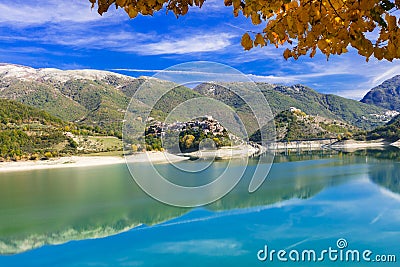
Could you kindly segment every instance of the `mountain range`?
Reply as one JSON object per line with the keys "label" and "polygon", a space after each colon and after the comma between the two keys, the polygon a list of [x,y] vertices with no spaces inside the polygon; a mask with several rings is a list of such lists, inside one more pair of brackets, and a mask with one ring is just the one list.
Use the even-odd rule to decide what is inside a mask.
{"label": "mountain range", "polygon": [[[268,102],[275,117],[278,113],[293,107],[298,108],[310,115],[315,116],[321,116],[329,119],[342,121],[355,126],[359,128],[369,130],[381,125],[390,120],[392,116],[388,110],[384,108],[372,105],[330,94],[323,94],[303,85],[298,85],[288,86],[263,83],[257,83],[258,87],[264,95]],[[229,90],[230,87],[237,87],[241,91],[246,91],[247,83],[218,83],[218,85],[211,83],[198,85],[194,90],[202,94],[219,100],[230,106],[234,106],[239,110],[246,110],[246,104],[237,96],[232,94]]]}
{"label": "mountain range", "polygon": [[[239,82],[230,83],[224,82],[201,83],[192,89],[169,82],[148,77],[135,78],[107,71],[89,70],[36,69],[24,66],[9,64],[0,64],[0,98],[12,100],[36,109],[45,111],[48,115],[58,119],[65,125],[70,122],[77,129],[88,129],[93,133],[99,133],[116,136],[121,138],[122,134],[121,130],[127,107],[132,97],[140,87],[149,84],[153,85],[151,90],[143,90],[136,94],[137,100],[131,102],[131,108],[143,110],[149,107],[146,103],[163,95],[153,108],[151,115],[158,119],[164,119],[169,112],[181,103],[187,100],[205,96],[221,101],[235,110],[243,121],[250,123],[255,120],[251,110],[241,97],[231,92],[228,88],[238,88],[245,94],[249,87],[249,83]],[[396,76],[371,90],[361,101],[352,100],[331,94],[323,94],[303,85],[288,86],[264,83],[256,83],[268,102],[274,116],[291,117],[288,113],[282,113],[292,108],[296,108],[307,114],[307,118],[318,118],[318,125],[300,117],[297,121],[308,125],[310,134],[322,136],[326,133],[337,133],[338,127],[332,128],[332,124],[343,126],[340,131],[372,130],[384,125],[393,119],[400,109],[399,89],[400,85],[400,76]],[[285,128],[281,136],[300,131]],[[312,125],[320,130],[311,132]],[[323,120],[331,126],[322,125]],[[7,115],[1,115],[2,120]],[[327,131],[327,127],[334,131]],[[171,88],[175,88],[165,94]]]}

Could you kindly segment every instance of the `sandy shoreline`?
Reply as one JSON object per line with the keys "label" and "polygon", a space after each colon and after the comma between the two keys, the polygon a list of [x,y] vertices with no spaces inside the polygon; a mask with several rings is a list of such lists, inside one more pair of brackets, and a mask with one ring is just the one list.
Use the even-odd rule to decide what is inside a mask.
{"label": "sandy shoreline", "polygon": [[150,151],[149,152],[137,153],[130,155],[126,157],[126,161],[129,163],[146,163],[148,162],[161,164],[162,163],[176,162],[188,160],[189,158],[187,157],[179,156],[164,152],[160,152]]}
{"label": "sandy shoreline", "polygon": [[259,152],[259,150],[249,145],[237,145],[239,146],[225,147],[221,147],[220,149],[214,150],[205,150],[197,151],[189,153],[184,153],[185,156],[188,157],[196,159],[197,158],[214,159],[224,159],[239,158],[248,157],[253,155]]}
{"label": "sandy shoreline", "polygon": [[[179,156],[167,153],[154,151],[138,153],[131,155],[126,158],[117,156],[73,156],[57,158],[43,161],[40,160],[36,161],[0,162],[0,173],[4,172],[23,171],[60,168],[83,167],[111,165],[115,164],[132,163],[144,163],[149,162],[157,164],[161,164],[188,160],[191,157],[224,159],[246,157],[258,151],[250,146],[238,146],[229,148],[227,147],[213,151],[201,151],[188,153],[184,156]],[[399,141],[391,144],[383,140],[369,141],[363,141],[348,140],[344,141],[339,141],[328,145],[327,141],[323,142],[319,141],[304,141],[298,144],[293,143],[284,145],[286,149],[299,148],[315,148],[347,149],[354,150],[368,148],[386,147],[390,145],[399,146]],[[267,148],[273,150],[278,150],[279,146],[277,145]]]}
{"label": "sandy shoreline", "polygon": [[[188,155],[184,156],[180,156],[162,152],[149,151],[151,152],[146,152],[136,153],[127,157],[109,156],[74,156],[57,158],[43,161],[30,161],[8,162],[4,162],[0,163],[0,173],[4,172],[23,171],[60,168],[82,167],[99,166],[127,163],[146,163],[161,164],[184,161],[191,159]],[[217,158],[232,158],[248,156],[255,152],[255,148],[250,147],[236,147],[220,149],[215,151],[203,151],[199,154],[194,155],[199,156],[202,158],[210,158],[212,153]]]}
{"label": "sandy shoreline", "polygon": [[60,168],[85,167],[121,164],[126,163],[126,159],[130,163],[138,163],[149,162],[160,164],[164,163],[181,161],[190,159],[187,157],[183,157],[161,152],[150,152],[146,153],[137,153],[126,157],[112,156],[73,156],[57,158],[41,161],[42,160],[32,161],[4,162],[0,163],[0,173],[4,172],[23,171],[36,170]]}
{"label": "sandy shoreline", "polygon": [[69,157],[64,157],[58,158],[42,161],[41,160],[35,161],[4,162],[0,163],[0,173],[4,172],[23,171],[36,170],[47,169],[62,168],[81,167],[85,167],[107,165],[120,164],[125,162],[124,157],[112,156],[71,156]]}
{"label": "sandy shoreline", "polygon": [[332,139],[326,139],[328,140],[310,141],[288,142],[289,143],[283,142],[277,142],[269,146],[268,148],[273,150],[292,149],[341,149],[354,150],[369,148],[382,148],[390,146],[388,145],[396,146],[396,142],[391,144],[383,139],[368,141],[346,140],[342,141],[338,141],[332,142]]}
{"label": "sandy shoreline", "polygon": [[350,148],[354,149],[355,148],[360,149],[364,148],[377,147],[383,147],[388,146],[391,144],[381,139],[378,140],[370,141],[359,141],[353,140],[339,141],[331,145],[330,147],[335,148],[345,148],[349,149]]}
{"label": "sandy shoreline", "polygon": [[322,149],[327,146],[333,143],[331,139],[323,139],[325,140],[320,140],[300,141],[295,141],[287,142],[281,141],[269,144],[268,149],[274,150],[291,149]]}

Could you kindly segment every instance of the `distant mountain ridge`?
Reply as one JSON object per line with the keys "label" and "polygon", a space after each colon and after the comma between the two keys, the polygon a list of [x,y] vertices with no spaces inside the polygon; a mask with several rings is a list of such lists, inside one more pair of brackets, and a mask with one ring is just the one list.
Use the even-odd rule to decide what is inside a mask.
{"label": "distant mountain ridge", "polygon": [[2,79],[13,78],[17,78],[21,80],[30,81],[41,81],[64,82],[74,79],[101,80],[106,79],[109,75],[120,79],[133,79],[132,77],[123,75],[117,73],[106,71],[89,69],[75,70],[62,70],[54,68],[42,68],[36,69],[31,67],[13,64],[0,63],[0,76]]}
{"label": "distant mountain ridge", "polygon": [[393,110],[400,112],[400,74],[390,79],[385,81],[381,84],[371,89],[364,97],[361,102],[374,105],[388,109]]}
{"label": "distant mountain ridge", "polygon": [[[14,100],[41,109],[63,120],[101,128],[108,133],[120,137],[122,125],[126,109],[132,97],[142,85],[147,86],[151,83],[153,90],[143,90],[137,95],[137,100],[134,104],[137,111],[149,108],[145,103],[149,103],[148,99],[157,99],[171,88],[176,88],[162,97],[154,107],[151,116],[162,118],[183,101],[197,97],[206,96],[219,100],[234,108],[245,120],[251,121],[251,111],[240,98],[220,86],[216,86],[211,83],[200,84],[193,89],[177,85],[171,82],[147,77],[136,78],[106,71],[92,70],[35,69],[30,67],[10,64],[0,64],[0,97]],[[298,108],[312,116],[319,116],[334,120],[338,120],[365,129],[371,129],[384,124],[392,118],[386,114],[387,109],[332,95],[321,94],[303,85],[286,86],[263,83],[256,83],[269,102],[273,115],[293,107]],[[246,93],[247,83],[218,83],[230,87],[238,86]]]}
{"label": "distant mountain ridge", "polygon": [[36,69],[23,66],[8,64],[0,64],[0,97],[15,100],[34,107],[48,111],[51,114],[67,121],[80,122],[89,125],[101,127],[111,132],[120,131],[125,110],[131,98],[119,89],[131,84],[137,89],[140,85],[140,80],[127,76],[111,72],[94,70],[73,70],[45,69]]}
{"label": "distant mountain ridge", "polygon": [[[286,86],[263,83],[256,83],[268,102],[272,112],[275,116],[279,113],[292,107],[298,108],[310,115],[315,116],[321,116],[329,119],[342,121],[364,129],[372,129],[389,121],[392,117],[386,114],[387,110],[383,108],[363,103],[353,100],[334,95],[319,93],[308,87],[301,85]],[[219,100],[244,112],[248,112],[248,108],[242,99],[238,96],[231,92],[228,88],[238,87],[240,91],[245,92],[249,83],[236,82],[234,83],[204,83],[197,86],[194,90],[199,93]]]}

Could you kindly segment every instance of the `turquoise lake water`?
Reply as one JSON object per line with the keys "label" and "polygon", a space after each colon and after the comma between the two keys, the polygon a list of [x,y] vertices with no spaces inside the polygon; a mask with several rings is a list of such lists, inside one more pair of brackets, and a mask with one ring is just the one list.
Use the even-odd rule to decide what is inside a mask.
{"label": "turquoise lake water", "polygon": [[[84,168],[69,168],[10,173],[0,173],[0,266],[272,266],[397,266],[400,259],[400,151],[394,148],[389,150],[363,151],[355,153],[340,153],[325,151],[314,151],[303,154],[277,155],[267,179],[257,192],[250,194],[247,190],[254,161],[250,160],[247,172],[236,188],[223,198],[207,206],[193,209],[172,207],[158,202],[143,193],[130,176],[126,165],[118,165]],[[337,250],[338,259],[332,261],[327,254],[318,263],[307,259],[307,252],[302,260],[302,252],[314,250],[317,262],[323,250]],[[368,262],[361,257],[359,262],[345,259],[348,250],[371,251]],[[216,174],[227,165],[223,160],[212,164],[209,171]],[[276,254],[280,250],[286,250],[286,262],[278,259]],[[160,170],[174,174],[171,165],[159,165]],[[256,255],[265,256],[264,250],[267,245],[269,258],[261,262]],[[289,258],[289,252],[296,259],[294,250],[300,254],[297,263]],[[337,242],[340,238],[347,243],[347,247],[339,248]],[[397,262],[376,262],[376,256],[391,261]],[[185,177],[173,177],[175,181],[185,182]],[[276,250],[271,259],[270,250]],[[200,164],[190,162],[180,164]]]}

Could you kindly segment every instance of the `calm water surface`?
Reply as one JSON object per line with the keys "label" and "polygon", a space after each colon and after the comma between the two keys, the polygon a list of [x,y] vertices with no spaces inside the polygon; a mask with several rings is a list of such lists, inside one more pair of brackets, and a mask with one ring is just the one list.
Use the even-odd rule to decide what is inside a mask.
{"label": "calm water surface", "polygon": [[[294,154],[277,156],[268,178],[259,190],[250,195],[247,190],[254,164],[251,160],[245,176],[236,188],[225,197],[210,205],[197,209],[178,208],[159,203],[142,192],[131,178],[125,165],[119,165],[85,168],[70,168],[11,173],[0,173],[0,266],[218,266],[264,266],[268,265],[287,266],[348,266],[397,266],[400,259],[400,150],[391,149],[383,151],[363,151],[356,153],[333,153],[325,151],[316,151],[301,155]],[[347,241],[347,249],[370,250],[376,255],[396,255],[398,263],[335,262],[326,259],[322,262],[279,262],[276,258],[262,262],[257,259],[257,252],[267,245],[270,250],[314,250],[318,252],[329,248],[338,249],[336,242],[340,237]],[[171,174],[175,181],[187,182],[184,176],[174,176],[173,167],[166,165],[159,166],[160,171]],[[214,163],[207,171],[218,174],[226,165],[224,161]],[[207,172],[201,176],[206,180]],[[199,164],[190,162],[180,164]]]}

